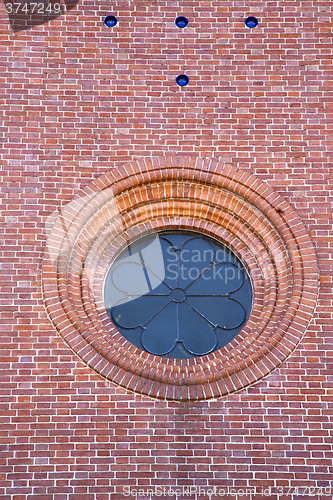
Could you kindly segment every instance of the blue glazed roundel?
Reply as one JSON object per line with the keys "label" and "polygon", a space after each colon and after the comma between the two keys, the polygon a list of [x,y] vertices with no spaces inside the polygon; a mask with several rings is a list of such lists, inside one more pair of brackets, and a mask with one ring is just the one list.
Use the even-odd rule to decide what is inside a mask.
{"label": "blue glazed roundel", "polygon": [[176,83],[180,86],[186,86],[189,82],[189,77],[187,75],[181,74],[183,75],[178,75],[176,78]]}
{"label": "blue glazed roundel", "polygon": [[105,17],[103,23],[108,27],[114,27],[117,23],[118,21],[116,17],[112,15],[109,15]]}
{"label": "blue glazed roundel", "polygon": [[126,339],[138,347],[152,354],[176,358],[190,358],[204,355],[219,349],[233,339],[246,323],[250,313],[252,302],[252,286],[248,275],[239,260],[226,248],[211,238],[195,233],[175,231],[152,234],[133,243],[121,254],[111,266],[105,279],[104,294],[106,310],[113,323]]}
{"label": "blue glazed roundel", "polygon": [[176,26],[182,29],[183,28],[187,27],[188,23],[188,19],[187,18],[183,16],[180,16],[176,18],[175,22]]}
{"label": "blue glazed roundel", "polygon": [[253,16],[248,16],[245,21],[245,25],[249,28],[252,28],[250,29],[257,27],[259,22],[257,18]]}

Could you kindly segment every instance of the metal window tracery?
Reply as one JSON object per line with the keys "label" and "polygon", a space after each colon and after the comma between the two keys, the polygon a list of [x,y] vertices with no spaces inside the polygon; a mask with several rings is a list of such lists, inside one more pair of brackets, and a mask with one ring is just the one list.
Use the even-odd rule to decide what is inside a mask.
{"label": "metal window tracery", "polygon": [[116,260],[110,268],[105,280],[104,293],[106,309],[112,321],[125,338],[138,347],[152,354],[176,358],[190,358],[204,355],[219,349],[233,339],[246,323],[250,313],[252,302],[252,289],[250,279],[240,261],[228,249],[211,238],[195,233],[170,231],[149,235],[130,245]]}

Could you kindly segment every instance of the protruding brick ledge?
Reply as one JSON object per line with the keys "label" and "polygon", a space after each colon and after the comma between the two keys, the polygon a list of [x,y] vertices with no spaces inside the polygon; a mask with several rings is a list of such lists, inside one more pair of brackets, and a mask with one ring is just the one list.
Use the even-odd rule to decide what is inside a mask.
{"label": "protruding brick ledge", "polygon": [[[319,283],[317,260],[309,235],[297,214],[274,190],[254,176],[234,167],[212,160],[186,156],[168,155],[138,160],[111,171],[90,183],[65,207],[55,222],[47,243],[43,267],[43,286],[46,307],[52,322],[69,346],[92,368],[102,376],[130,390],[153,397],[182,401],[216,398],[241,389],[261,379],[282,363],[296,347],[310,322],[316,305]],[[115,329],[104,308],[102,287],[105,275],[111,263],[128,243],[148,233],[174,228],[181,228],[208,234],[232,249],[248,269],[254,287],[254,301],[251,315],[245,327],[234,340],[220,350],[203,357],[186,360],[176,360],[147,354],[131,344]]]}

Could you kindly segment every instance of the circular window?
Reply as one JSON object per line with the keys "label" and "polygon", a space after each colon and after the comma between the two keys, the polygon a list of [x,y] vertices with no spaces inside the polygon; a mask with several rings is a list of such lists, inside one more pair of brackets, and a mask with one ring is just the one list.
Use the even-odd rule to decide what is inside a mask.
{"label": "circular window", "polygon": [[253,16],[248,16],[245,21],[245,25],[249,28],[254,28],[258,26],[258,20],[257,18]]}
{"label": "circular window", "polygon": [[109,27],[114,27],[117,23],[118,22],[116,17],[112,15],[107,15],[104,20],[104,24]]}
{"label": "circular window", "polygon": [[187,27],[188,23],[188,19],[187,18],[183,16],[180,16],[176,18],[175,22],[176,26],[180,28],[183,28]]}
{"label": "circular window", "polygon": [[125,249],[109,269],[104,286],[104,293],[106,309],[112,322],[127,340],[149,353],[174,358],[189,358],[204,355],[219,349],[233,339],[246,323],[250,313],[252,301],[252,290],[249,277],[240,261],[226,248],[209,237],[189,232],[166,232],[150,235],[139,240]]}
{"label": "circular window", "polygon": [[181,74],[183,75],[178,75],[176,79],[176,83],[180,86],[186,86],[189,82],[189,77],[187,75]]}

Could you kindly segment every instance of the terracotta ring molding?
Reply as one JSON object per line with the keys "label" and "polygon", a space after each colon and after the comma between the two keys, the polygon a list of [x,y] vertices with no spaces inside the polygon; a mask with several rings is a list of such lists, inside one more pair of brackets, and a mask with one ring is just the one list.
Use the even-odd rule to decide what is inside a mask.
{"label": "terracotta ring molding", "polygon": [[[312,242],[302,222],[290,205],[266,183],[244,171],[214,160],[191,156],[167,155],[134,161],[97,178],[80,191],[58,216],[49,234],[44,257],[42,278],[45,305],[53,325],[72,350],[90,367],[103,377],[125,388],[150,397],[180,401],[189,401],[221,397],[253,384],[277,368],[295,349],[308,327],[316,306],[319,286],[318,264]],[[254,300],[251,315],[243,330],[225,347],[206,356],[182,360],[156,356],[144,352],[126,340],[111,322],[105,310],[103,298],[103,283],[108,268],[121,251],[131,242],[147,234],[168,229],[186,229],[209,235],[230,248],[241,260],[246,267],[252,280]]]}

